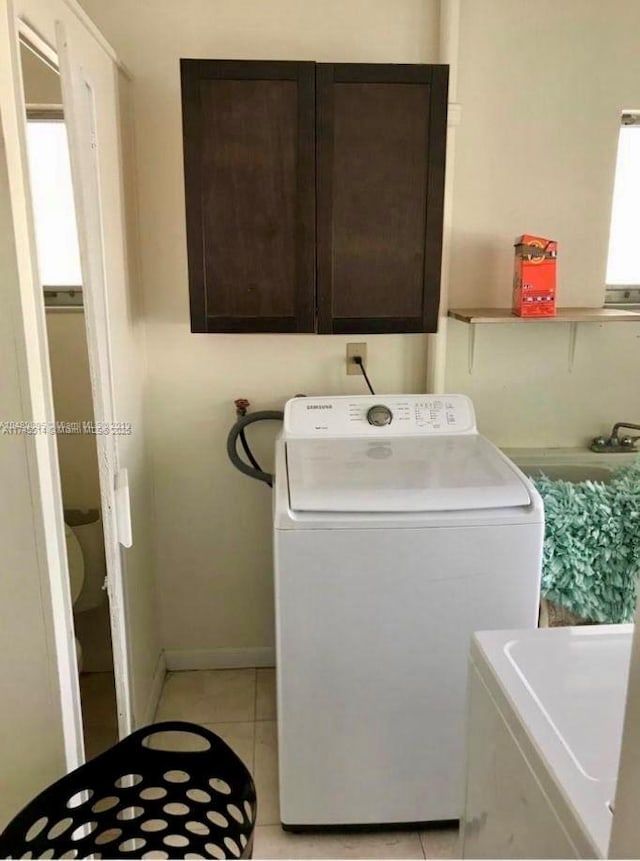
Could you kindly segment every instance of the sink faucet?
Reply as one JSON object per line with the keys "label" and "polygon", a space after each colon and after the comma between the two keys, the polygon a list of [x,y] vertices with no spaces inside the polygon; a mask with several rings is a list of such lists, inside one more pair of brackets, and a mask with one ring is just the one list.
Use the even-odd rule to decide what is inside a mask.
{"label": "sink faucet", "polygon": [[633,436],[625,435],[620,438],[619,429],[622,428],[640,430],[640,425],[626,422],[617,422],[613,427],[611,432],[608,438],[600,436],[593,439],[591,449],[596,452],[619,453],[625,453],[637,451],[636,443],[640,438],[640,436]]}

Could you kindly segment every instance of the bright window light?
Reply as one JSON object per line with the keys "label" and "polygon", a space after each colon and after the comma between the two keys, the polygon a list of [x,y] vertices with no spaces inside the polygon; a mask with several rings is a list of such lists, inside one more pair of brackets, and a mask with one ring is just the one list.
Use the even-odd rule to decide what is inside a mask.
{"label": "bright window light", "polygon": [[620,129],[613,199],[611,225],[606,280],[607,285],[640,285],[640,114],[625,113],[622,117],[622,124]]}
{"label": "bright window light", "polygon": [[41,120],[29,119],[27,126],[27,141],[39,268],[43,286],[81,286],[81,271],[66,129],[63,120]]}

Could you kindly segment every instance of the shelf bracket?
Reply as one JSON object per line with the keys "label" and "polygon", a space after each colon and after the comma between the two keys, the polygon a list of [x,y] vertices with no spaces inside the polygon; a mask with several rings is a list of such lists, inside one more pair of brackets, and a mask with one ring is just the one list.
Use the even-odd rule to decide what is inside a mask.
{"label": "shelf bracket", "polygon": [[473,371],[475,352],[476,328],[476,324],[472,323],[469,325],[468,340],[468,374],[471,375]]}
{"label": "shelf bracket", "polygon": [[570,374],[573,370],[577,338],[578,322],[571,322],[569,325],[569,338],[568,361],[568,370]]}

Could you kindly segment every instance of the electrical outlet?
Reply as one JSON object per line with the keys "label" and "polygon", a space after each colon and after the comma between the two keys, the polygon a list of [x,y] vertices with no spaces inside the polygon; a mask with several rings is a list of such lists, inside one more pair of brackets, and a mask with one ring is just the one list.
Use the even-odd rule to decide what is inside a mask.
{"label": "electrical outlet", "polygon": [[347,343],[346,348],[346,371],[347,375],[357,375],[361,374],[360,367],[353,360],[355,356],[360,356],[366,369],[367,361],[367,343]]}

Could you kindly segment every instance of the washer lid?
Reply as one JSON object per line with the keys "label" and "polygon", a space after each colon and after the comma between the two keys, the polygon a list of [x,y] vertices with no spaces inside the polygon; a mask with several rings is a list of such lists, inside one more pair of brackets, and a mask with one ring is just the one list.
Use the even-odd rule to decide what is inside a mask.
{"label": "washer lid", "polygon": [[473,434],[466,436],[357,439],[287,440],[286,445],[290,507],[294,511],[367,512],[450,511],[526,506],[531,503],[528,484],[509,461],[484,437]]}

